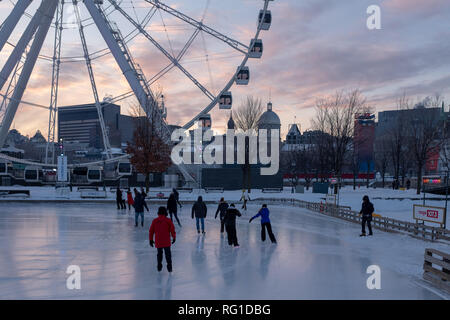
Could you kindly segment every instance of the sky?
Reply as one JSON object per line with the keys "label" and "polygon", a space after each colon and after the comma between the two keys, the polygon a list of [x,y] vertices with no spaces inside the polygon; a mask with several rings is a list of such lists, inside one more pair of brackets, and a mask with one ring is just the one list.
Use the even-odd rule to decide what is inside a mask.
{"label": "sky", "polygon": [[[233,107],[237,108],[250,95],[261,99],[264,105],[271,99],[282,122],[282,134],[286,134],[289,124],[298,123],[303,131],[310,129],[316,100],[339,92],[360,89],[375,112],[395,108],[397,99],[405,94],[413,100],[438,93],[450,100],[450,2],[445,0],[276,0],[270,2],[272,25],[269,31],[260,33],[264,44],[263,58],[250,60],[251,80],[249,86],[233,86]],[[211,27],[233,39],[248,45],[255,33],[257,16],[263,5],[263,0],[182,0],[168,1],[164,3]],[[217,94],[230,79],[243,58],[239,52],[207,34],[198,36],[180,61],[184,67],[212,93]],[[62,106],[94,102],[71,4],[66,4],[62,48],[61,78],[58,105]],[[207,97],[176,68],[151,85],[153,90],[161,90],[165,96],[169,123],[182,125],[189,121],[209,103]],[[100,97],[121,95],[130,89],[96,28],[83,5],[79,4],[90,54],[99,51],[106,55],[91,60]],[[149,80],[169,63],[168,59],[144,37],[133,30],[131,24],[112,8],[106,0],[104,8],[110,20],[115,21],[128,42],[128,47]],[[169,52],[177,56],[194,30],[191,26],[164,12],[157,12],[144,28]],[[53,56],[53,26],[46,40],[24,96],[22,100],[49,106],[52,67],[51,60],[44,58]],[[23,133],[31,135],[38,129],[46,135],[48,124],[48,110],[22,104],[17,112],[13,126]],[[152,5],[143,0],[124,0],[119,3],[131,17],[142,22]],[[369,16],[366,11],[371,4],[381,7],[381,30],[368,30],[366,23]],[[216,108],[211,112],[214,129],[224,131],[229,112]],[[15,44],[29,21],[25,15],[9,39],[11,44]],[[0,1],[0,22],[4,21],[16,0]],[[119,101],[123,114],[130,114],[135,99]],[[0,68],[4,64],[13,47],[8,44],[0,53]],[[35,0],[26,12],[33,14],[40,1]]]}

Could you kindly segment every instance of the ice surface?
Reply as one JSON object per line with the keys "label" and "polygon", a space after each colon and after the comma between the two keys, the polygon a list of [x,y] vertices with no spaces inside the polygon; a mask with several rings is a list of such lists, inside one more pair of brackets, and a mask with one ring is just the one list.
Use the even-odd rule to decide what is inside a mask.
{"label": "ice surface", "polygon": [[[271,207],[271,218],[278,245],[260,242],[260,222],[248,223],[248,219],[256,212],[257,206],[249,206],[248,212],[238,219],[237,232],[241,247],[237,249],[229,247],[225,238],[219,234],[220,222],[214,219],[215,206],[210,205],[206,224],[207,236],[197,236],[194,220],[190,219],[190,206],[183,206],[180,216],[183,228],[177,228],[177,241],[172,248],[174,271],[170,277],[165,267],[161,273],[156,272],[156,250],[148,246],[148,228],[157,208],[152,205],[150,214],[146,213],[145,228],[134,228],[134,213],[117,210],[114,204],[0,203],[0,299],[251,299],[440,299],[448,296],[428,286],[421,278],[424,249],[430,247],[448,251],[448,245],[427,243],[404,235],[390,234],[375,230],[375,237],[360,238],[358,225],[295,208]],[[67,290],[66,285],[66,267],[77,264],[81,269],[81,290]],[[366,288],[367,267],[374,264],[381,267],[381,290],[370,290]]]}

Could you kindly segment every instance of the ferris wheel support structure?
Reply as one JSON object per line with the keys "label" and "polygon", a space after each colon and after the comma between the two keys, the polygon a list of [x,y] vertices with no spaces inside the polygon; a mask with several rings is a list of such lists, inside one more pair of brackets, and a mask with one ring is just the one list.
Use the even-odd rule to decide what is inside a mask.
{"label": "ferris wheel support structure", "polygon": [[19,0],[14,7],[11,13],[5,21],[0,31],[0,52],[6,43],[17,24],[27,8],[32,2],[34,0]]}
{"label": "ferris wheel support structure", "polygon": [[[166,122],[150,89],[144,75],[134,61],[121,35],[119,30],[114,29],[112,25],[104,15],[101,9],[96,6],[93,0],[85,0],[84,3],[112,54],[139,102],[140,106],[145,112],[150,121],[156,126],[158,131],[162,133],[162,137],[164,141],[170,141],[170,131],[167,126]],[[190,182],[195,182],[195,180],[187,171],[183,166],[178,166],[185,179]]]}
{"label": "ferris wheel support structure", "polygon": [[104,148],[106,152],[107,157],[109,160],[112,156],[110,144],[104,120],[102,107],[100,103],[98,92],[92,66],[90,57],[84,32],[84,27],[80,15],[78,5],[78,0],[73,0],[73,5],[77,22],[82,45],[86,64],[88,71],[89,76],[98,116],[101,130],[102,134],[102,139],[104,144]]}
{"label": "ferris wheel support structure", "polygon": [[27,57],[13,94],[5,111],[5,115],[1,124],[0,133],[0,146],[4,145],[8,133],[16,112],[24,93],[38,57],[54,16],[58,2],[50,0],[43,0],[42,4],[45,8],[45,12],[35,36],[33,43]]}
{"label": "ferris wheel support structure", "polygon": [[[41,22],[42,18],[46,13],[49,5],[49,1],[43,1],[24,31],[17,44],[8,58],[5,64],[0,72],[0,91],[6,82],[13,71],[15,67],[20,60],[27,46],[36,32]],[[6,37],[9,38],[10,34]]]}
{"label": "ferris wheel support structure", "polygon": [[85,0],[84,3],[114,58],[143,109],[149,114],[148,108],[154,107],[157,103],[150,92],[148,92],[140,79],[142,75],[137,69],[127,48],[118,30],[113,29],[112,25],[106,19],[101,10],[95,5],[94,0]]}
{"label": "ferris wheel support structure", "polygon": [[59,80],[61,57],[61,48],[63,27],[64,1],[61,1],[57,8],[55,24],[55,31],[54,48],[52,68],[52,82],[50,103],[49,110],[49,116],[48,137],[46,146],[45,161],[46,165],[50,161],[53,165],[55,158],[55,133],[57,110],[58,93],[59,85]]}

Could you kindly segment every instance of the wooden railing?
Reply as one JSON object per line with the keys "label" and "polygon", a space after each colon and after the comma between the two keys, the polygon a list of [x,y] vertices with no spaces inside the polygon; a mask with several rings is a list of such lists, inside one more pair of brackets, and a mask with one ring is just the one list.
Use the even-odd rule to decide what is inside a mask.
{"label": "wooden railing", "polygon": [[[405,232],[415,237],[433,241],[440,240],[450,241],[450,231],[446,229],[426,225],[418,223],[403,221],[387,217],[373,217],[372,221],[372,225],[375,229],[379,229],[388,232]],[[252,202],[272,204],[279,204],[295,206],[326,215],[336,217],[354,223],[361,223],[361,217],[358,212],[352,211],[350,207],[336,206],[323,203],[317,203],[294,199],[280,199],[274,198],[264,199],[260,198],[258,199],[254,199]]]}
{"label": "wooden railing", "polygon": [[444,290],[450,293],[450,255],[440,251],[433,249],[426,249],[424,256],[424,261],[423,270],[424,268],[423,278],[439,288]]}

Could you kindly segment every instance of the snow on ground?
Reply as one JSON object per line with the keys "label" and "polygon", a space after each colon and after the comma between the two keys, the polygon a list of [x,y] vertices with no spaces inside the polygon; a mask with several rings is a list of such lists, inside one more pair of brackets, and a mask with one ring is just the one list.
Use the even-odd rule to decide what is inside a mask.
{"label": "snow on ground", "polygon": [[[206,236],[197,235],[194,222],[190,217],[190,206],[186,204],[179,214],[184,228],[177,228],[177,241],[173,247],[174,272],[170,277],[165,269],[159,274],[156,270],[156,250],[148,246],[148,228],[157,208],[153,204],[146,216],[145,228],[134,228],[134,215],[127,210],[116,210],[113,203],[3,203],[0,209],[0,299],[232,299],[439,299],[450,297],[433,288],[421,279],[424,250],[429,247],[448,252],[448,245],[424,242],[404,235],[386,233],[375,230],[374,237],[359,238],[360,225],[292,207],[270,207],[273,228],[278,241],[277,245],[260,242],[260,226],[257,220],[249,225],[248,220],[259,207],[250,204],[248,212],[238,219],[237,232],[241,247],[237,249],[229,247],[225,238],[219,234],[220,222],[213,217],[216,206],[211,203],[206,221]],[[81,290],[67,290],[66,285],[66,267],[77,264],[81,269]],[[369,265],[378,265],[381,269],[381,290],[368,290],[366,286],[368,275],[366,271]]]}
{"label": "snow on ground", "polygon": [[[423,195],[417,195],[415,190],[409,190],[405,191],[388,189],[377,188],[377,189],[362,187],[355,190],[350,186],[346,186],[340,190],[339,201],[340,205],[349,206],[354,210],[359,211],[361,206],[362,197],[368,194],[375,206],[375,213],[385,216],[404,221],[408,221],[415,222],[412,215],[413,204],[423,204],[422,199]],[[84,200],[89,201],[89,199],[81,199],[80,194],[76,189],[67,197],[58,196],[54,188],[50,187],[0,187],[0,191],[3,189],[24,189],[31,190],[31,197],[27,199],[20,196],[15,197],[15,199],[32,200]],[[260,189],[256,190],[252,190],[250,195],[251,199],[260,198],[292,198],[312,202],[325,202],[325,194],[313,194],[311,189],[302,194],[295,194],[291,193],[291,188],[284,188],[283,193],[263,193]],[[199,194],[207,201],[218,201],[222,197],[229,201],[233,201],[238,202],[242,194],[242,191],[226,191],[223,193],[206,193],[202,191],[195,190],[191,193],[180,192],[180,200],[189,201],[195,200]],[[427,198],[431,198],[435,200],[427,200],[426,204],[432,206],[445,207],[445,196],[427,194]],[[155,199],[158,192],[162,192],[167,198],[170,193],[170,189],[156,188],[152,188],[149,194],[150,197]],[[107,201],[113,201],[115,198],[115,191],[110,191],[107,187]],[[450,226],[450,213],[447,217],[447,226]],[[8,201],[4,198],[0,197],[0,201]]]}

